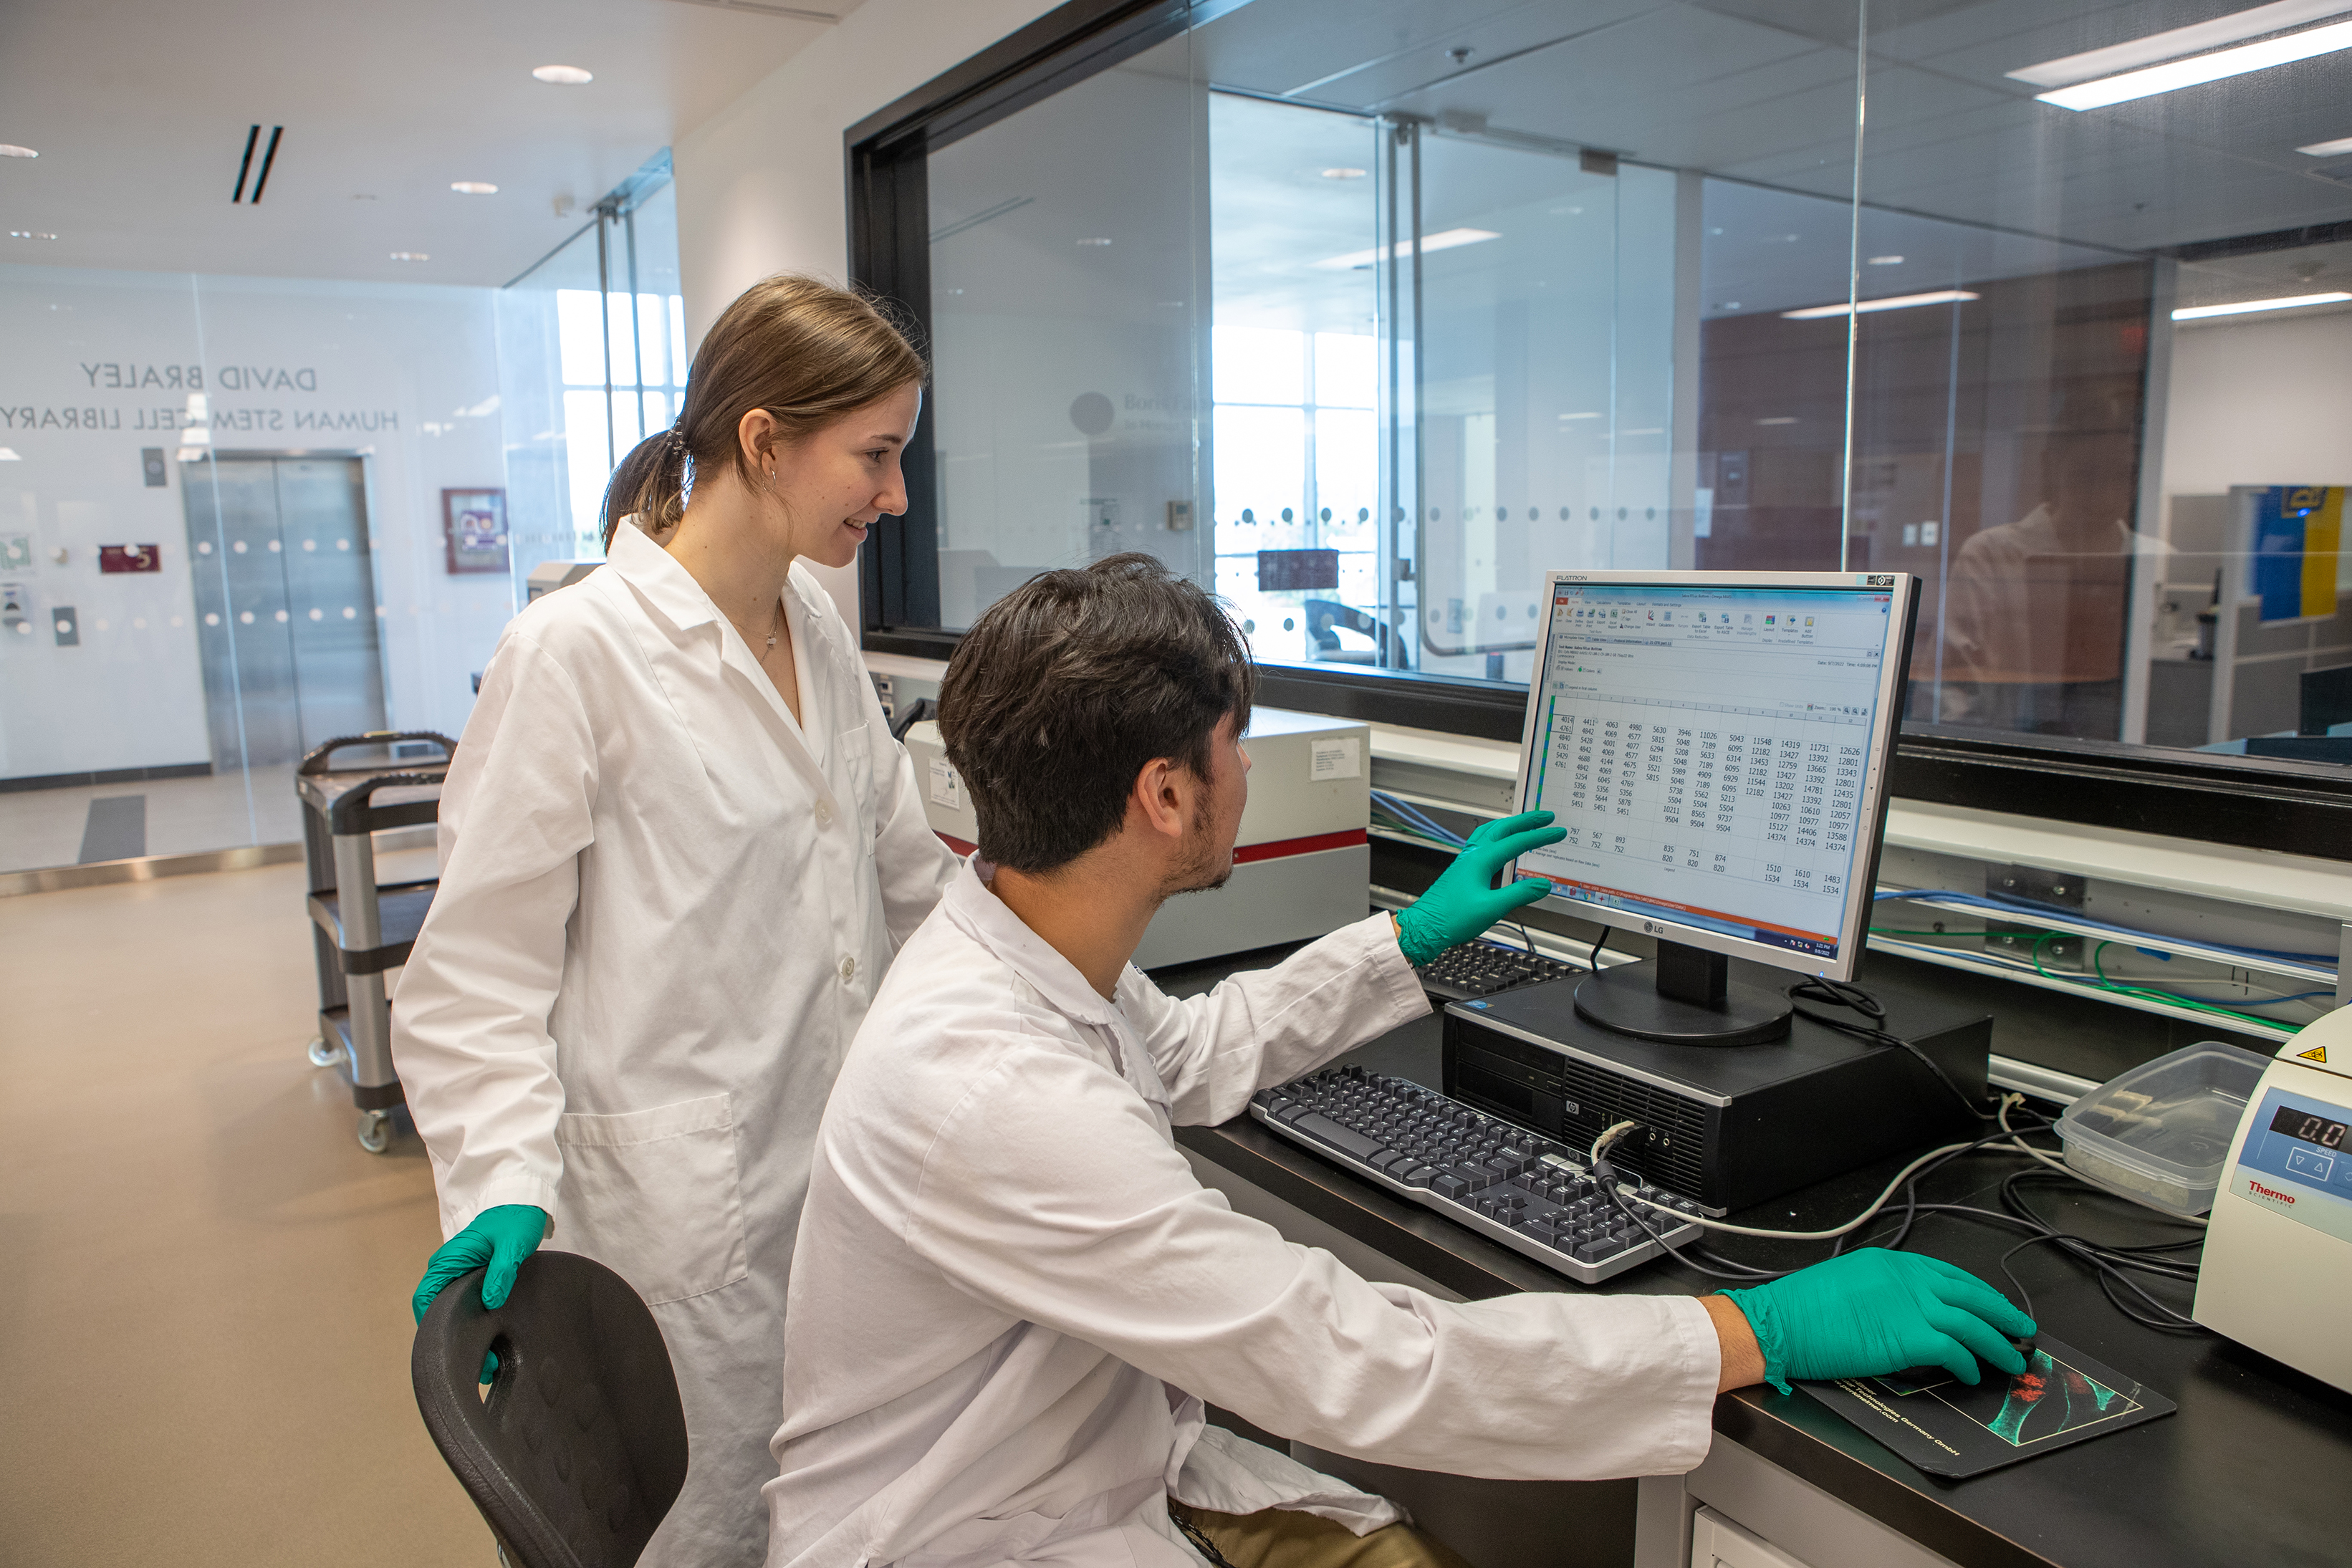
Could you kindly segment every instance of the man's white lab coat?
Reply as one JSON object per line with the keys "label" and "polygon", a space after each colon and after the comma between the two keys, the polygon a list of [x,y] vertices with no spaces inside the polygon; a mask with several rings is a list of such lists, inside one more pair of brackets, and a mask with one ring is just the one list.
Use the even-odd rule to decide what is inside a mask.
{"label": "man's white lab coat", "polygon": [[1704,1308],[1686,1297],[1528,1295],[1463,1304],[1359,1279],[1325,1252],[1293,1245],[1200,1184],[1172,1142],[1172,1124],[1216,1124],[1243,1113],[1248,1097],[1428,1009],[1385,915],[1340,930],[1270,970],[1234,977],[1207,996],[1174,1001],[1130,967],[1109,1002],[1000,902],[968,864],[893,967],[856,1040],[820,1129],[786,1320],[779,1476],[768,1484],[771,1568],[978,1568],[1013,1563],[1074,1568],[1198,1568],[1166,1515],[1167,1497],[1227,1512],[1303,1506],[1363,1531],[1395,1518],[1386,1505],[1227,1433],[1202,1434],[1204,1399],[1288,1437],[1381,1462],[1503,1478],[1595,1478],[1686,1470],[1706,1453],[1720,1351]]}
{"label": "man's white lab coat", "polygon": [[766,1531],[757,1490],[774,1472],[765,1445],[780,1416],[778,1366],[787,1276],[816,1125],[844,1052],[894,952],[934,905],[955,862],[925,823],[907,753],[891,737],[847,627],[813,577],[796,567],[782,598],[796,655],[803,724],[797,725],[739,635],[683,567],[633,527],[619,528],[604,570],[529,607],[500,639],[440,803],[441,886],[395,996],[394,1049],[409,1105],[432,1156],[446,1236],[494,1205],[535,1204],[553,1216],[548,1244],[605,1261],[652,1303],[680,1379],[692,1449],[688,1479],[646,1561],[708,1565],[759,1562]]}

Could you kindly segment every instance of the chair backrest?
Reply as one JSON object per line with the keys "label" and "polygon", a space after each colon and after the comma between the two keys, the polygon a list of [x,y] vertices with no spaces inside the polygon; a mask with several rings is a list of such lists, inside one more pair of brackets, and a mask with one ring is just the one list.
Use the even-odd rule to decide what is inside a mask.
{"label": "chair backrest", "polygon": [[[591,1259],[542,1249],[523,1262],[506,1304],[494,1312],[481,1306],[479,1269],[453,1282],[434,1301],[417,1332],[412,1356],[413,1383],[424,1420],[440,1452],[490,1526],[514,1568],[631,1568],[679,1492],[687,1469],[688,1438],[676,1378],[657,1323],[623,1278]],[[478,1368],[490,1350],[500,1361],[487,1400],[478,1394]]]}

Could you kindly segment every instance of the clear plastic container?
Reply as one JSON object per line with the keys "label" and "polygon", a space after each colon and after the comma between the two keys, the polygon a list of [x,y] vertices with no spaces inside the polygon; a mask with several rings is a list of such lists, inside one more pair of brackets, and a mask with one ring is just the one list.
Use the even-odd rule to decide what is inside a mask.
{"label": "clear plastic container", "polygon": [[2270,1059],[2221,1042],[2208,1041],[2183,1048],[2126,1071],[2073,1103],[2056,1124],[2071,1168],[2184,1216],[2204,1213],[2212,1207],[2231,1139]]}

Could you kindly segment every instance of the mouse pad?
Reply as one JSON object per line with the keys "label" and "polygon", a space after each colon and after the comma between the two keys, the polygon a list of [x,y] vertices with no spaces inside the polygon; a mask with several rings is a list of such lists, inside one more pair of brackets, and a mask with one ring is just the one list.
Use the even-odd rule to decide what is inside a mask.
{"label": "mouse pad", "polygon": [[2175,1412],[2171,1400],[2046,1335],[2037,1339],[2024,1373],[2011,1376],[1987,1367],[1982,1381],[1972,1387],[1938,1366],[1888,1375],[1800,1384],[1800,1388],[1924,1471],[1947,1478],[1969,1477]]}

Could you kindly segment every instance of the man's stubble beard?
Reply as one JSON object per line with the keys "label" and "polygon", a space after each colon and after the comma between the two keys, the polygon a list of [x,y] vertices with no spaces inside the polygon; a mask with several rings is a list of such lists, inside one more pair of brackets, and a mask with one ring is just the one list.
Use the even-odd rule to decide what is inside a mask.
{"label": "man's stubble beard", "polygon": [[1171,870],[1161,890],[1161,900],[1184,894],[1213,891],[1225,885],[1233,873],[1233,855],[1225,853],[1223,865],[1212,873],[1211,869],[1215,855],[1214,827],[1207,801],[1204,798],[1197,807],[1187,840],[1185,858]]}

